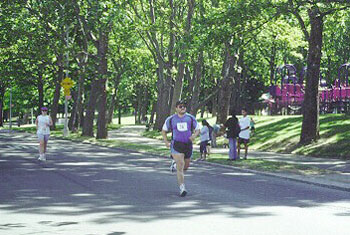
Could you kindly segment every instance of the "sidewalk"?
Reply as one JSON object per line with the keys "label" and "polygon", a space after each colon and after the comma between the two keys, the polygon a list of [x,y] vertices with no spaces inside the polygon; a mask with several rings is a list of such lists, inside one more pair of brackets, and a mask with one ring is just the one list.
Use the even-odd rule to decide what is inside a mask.
{"label": "sidewalk", "polygon": [[[272,176],[321,186],[331,188],[343,190],[350,192],[350,161],[335,159],[330,159],[302,156],[290,154],[285,154],[253,151],[249,151],[248,157],[270,161],[284,162],[294,164],[305,165],[331,171],[332,172],[319,175],[301,175],[288,172],[277,173],[273,172],[267,172],[245,169],[233,166],[223,165],[222,166],[241,170],[251,172]],[[141,136],[141,133],[145,130],[145,126],[125,126],[118,130],[109,131],[109,139],[114,139],[131,143],[144,144],[155,146],[164,146],[164,143],[160,140],[153,139]],[[221,153],[223,154],[228,153],[228,149],[220,148],[212,148],[211,153]],[[197,164],[207,164],[218,165],[215,163],[205,162],[201,162]],[[199,145],[194,146],[195,151],[199,151]]]}

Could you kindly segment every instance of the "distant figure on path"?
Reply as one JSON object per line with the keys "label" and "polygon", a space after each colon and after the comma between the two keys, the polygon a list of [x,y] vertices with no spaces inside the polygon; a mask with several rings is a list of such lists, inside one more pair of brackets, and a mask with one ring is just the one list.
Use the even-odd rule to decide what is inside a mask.
{"label": "distant figure on path", "polygon": [[248,145],[250,137],[250,130],[251,120],[249,116],[247,115],[247,111],[246,109],[242,109],[242,113],[243,117],[239,120],[239,123],[241,131],[239,134],[238,143],[238,157],[240,157],[240,150],[241,144],[244,144],[245,152],[244,159],[247,159],[248,149]]}
{"label": "distant figure on path", "polygon": [[250,136],[253,136],[255,132],[255,120],[254,122],[253,118],[249,118],[251,119],[250,124],[250,132],[251,130]]}
{"label": "distant figure on path", "polygon": [[231,161],[239,159],[239,158],[237,155],[237,138],[240,132],[240,129],[237,117],[233,114],[232,115],[225,123],[224,126],[227,130],[226,133],[226,137],[229,141],[229,160]]}
{"label": "distant figure on path", "polygon": [[217,144],[216,139],[218,135],[219,137],[220,125],[218,124],[214,124],[213,126],[212,139],[211,143],[213,148],[216,148],[217,146]]}
{"label": "distant figure on path", "polygon": [[206,160],[207,152],[208,154],[208,149],[207,149],[210,138],[209,123],[205,120],[203,120],[202,123],[202,127],[200,131],[200,159],[198,160]]}
{"label": "distant figure on path", "polygon": [[[199,126],[194,116],[186,113],[186,103],[183,101],[176,101],[176,114],[173,115],[167,118],[163,126],[162,130],[162,134],[164,142],[167,148],[170,148],[172,157],[174,159],[170,168],[174,167],[174,163],[176,163],[177,175],[177,179],[180,190],[180,196],[182,197],[186,196],[187,193],[184,182],[184,170],[187,170],[189,167],[192,155],[193,149],[193,142],[198,135],[200,131]],[[171,143],[167,140],[167,132],[172,132],[172,138]]]}
{"label": "distant figure on path", "polygon": [[52,121],[51,117],[47,114],[48,109],[46,107],[42,107],[41,110],[42,114],[38,116],[35,122],[36,124],[37,134],[39,142],[39,156],[38,160],[41,161],[46,161],[46,154],[47,144],[49,139],[50,133],[50,126],[52,126]]}

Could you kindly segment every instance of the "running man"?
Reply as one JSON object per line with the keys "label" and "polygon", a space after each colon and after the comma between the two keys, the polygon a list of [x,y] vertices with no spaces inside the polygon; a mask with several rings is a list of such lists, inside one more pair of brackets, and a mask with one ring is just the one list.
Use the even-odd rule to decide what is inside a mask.
{"label": "running man", "polygon": [[46,153],[47,145],[50,134],[50,126],[52,126],[52,121],[51,117],[47,114],[48,109],[46,107],[42,107],[41,110],[42,114],[38,116],[35,123],[36,123],[37,134],[39,142],[39,156],[38,160],[41,161],[46,161]]}
{"label": "running man", "polygon": [[[176,164],[177,174],[177,179],[180,190],[180,196],[182,197],[186,196],[187,193],[184,182],[184,171],[188,169],[190,164],[192,153],[193,146],[193,142],[198,135],[200,131],[200,129],[195,117],[187,113],[186,112],[186,103],[183,101],[176,101],[176,114],[173,115],[167,118],[164,124],[162,129],[162,133],[163,139],[167,148],[170,148],[172,156]],[[167,132],[172,132],[172,137],[171,144],[167,139]]]}

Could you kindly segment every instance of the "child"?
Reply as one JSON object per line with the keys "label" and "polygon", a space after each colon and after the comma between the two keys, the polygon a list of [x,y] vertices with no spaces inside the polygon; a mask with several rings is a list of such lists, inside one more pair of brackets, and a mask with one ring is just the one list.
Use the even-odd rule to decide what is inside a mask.
{"label": "child", "polygon": [[208,143],[210,139],[209,126],[210,126],[208,122],[205,120],[203,120],[202,123],[202,127],[200,131],[200,159],[198,160],[206,160],[207,153],[208,153],[207,149]]}

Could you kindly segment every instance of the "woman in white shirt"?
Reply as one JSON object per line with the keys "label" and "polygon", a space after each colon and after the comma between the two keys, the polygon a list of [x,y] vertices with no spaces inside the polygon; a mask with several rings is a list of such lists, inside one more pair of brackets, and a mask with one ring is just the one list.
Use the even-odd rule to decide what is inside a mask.
{"label": "woman in white shirt", "polygon": [[47,115],[47,113],[48,109],[46,107],[42,107],[41,110],[42,114],[38,116],[36,120],[36,124],[37,134],[39,142],[39,156],[38,160],[41,161],[46,161],[46,155],[45,157],[47,147],[47,143],[50,135],[50,126],[52,126],[52,121],[51,117]]}
{"label": "woman in white shirt", "polygon": [[245,152],[244,160],[245,159],[247,159],[248,149],[248,145],[250,137],[250,129],[251,121],[250,117],[247,116],[247,111],[246,109],[242,109],[242,113],[243,117],[239,120],[239,123],[241,131],[239,134],[238,143],[238,158],[240,158],[240,150],[241,144],[244,144]]}

